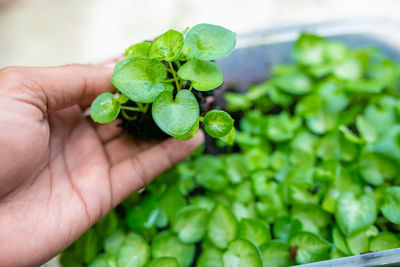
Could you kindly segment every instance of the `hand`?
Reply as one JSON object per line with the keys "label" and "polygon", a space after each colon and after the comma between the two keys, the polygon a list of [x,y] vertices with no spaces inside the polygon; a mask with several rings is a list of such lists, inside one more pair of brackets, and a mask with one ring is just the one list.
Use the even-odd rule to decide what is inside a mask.
{"label": "hand", "polygon": [[109,211],[134,191],[142,187],[157,175],[189,155],[203,140],[202,132],[190,140],[185,142],[169,139],[162,142],[135,140],[121,133],[121,129],[114,123],[107,125],[95,125],[81,113],[99,93],[114,90],[109,80],[112,74],[112,67],[105,65],[70,65],[61,67],[51,68],[12,67],[0,70],[0,260],[1,266],[34,266],[42,263],[54,256],[68,246]]}

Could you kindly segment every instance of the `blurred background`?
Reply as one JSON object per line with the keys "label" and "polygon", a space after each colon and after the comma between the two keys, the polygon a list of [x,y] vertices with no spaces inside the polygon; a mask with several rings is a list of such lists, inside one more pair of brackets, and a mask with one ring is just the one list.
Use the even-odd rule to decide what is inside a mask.
{"label": "blurred background", "polygon": [[205,22],[224,26],[240,34],[283,25],[306,24],[345,19],[382,18],[397,21],[400,8],[400,1],[396,0],[264,0],[203,0],[199,1],[189,0],[83,0],[0,0],[0,67],[11,65],[34,65],[43,66],[73,63],[94,63],[120,54],[133,43],[152,38],[170,28],[182,30],[186,27]]}

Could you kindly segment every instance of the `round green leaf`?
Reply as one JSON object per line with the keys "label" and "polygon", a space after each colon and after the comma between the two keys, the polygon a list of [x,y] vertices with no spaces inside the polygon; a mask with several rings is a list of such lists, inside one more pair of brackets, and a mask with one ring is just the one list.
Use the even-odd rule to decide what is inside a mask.
{"label": "round green leaf", "polygon": [[368,122],[369,121],[362,116],[360,114],[356,119],[356,125],[359,132],[366,142],[370,142],[370,143],[374,142],[377,138],[377,134],[375,128]]}
{"label": "round green leaf", "polygon": [[307,33],[302,33],[298,39],[295,43],[294,48],[294,57],[297,62],[301,65],[310,65],[310,66],[323,64],[324,58],[324,40],[322,37]]}
{"label": "round green leaf", "polygon": [[400,125],[397,125],[392,127],[386,131],[381,137],[373,146],[373,151],[386,156],[392,159],[397,161],[400,160]]}
{"label": "round green leaf", "polygon": [[273,80],[274,84],[283,92],[295,95],[302,95],[308,93],[312,90],[312,84],[311,80],[307,75],[300,72],[292,72],[294,73],[290,73],[278,76]]}
{"label": "round green leaf", "polygon": [[99,244],[98,237],[94,228],[90,228],[87,232],[80,237],[76,242],[76,246],[80,249],[80,256],[84,263],[88,263],[92,262],[95,258],[99,250]]}
{"label": "round green leaf", "polygon": [[167,78],[167,71],[165,66],[157,60],[145,58],[134,58],[126,63],[112,76],[111,81],[119,91],[120,91],[133,101],[143,103],[152,103],[157,95],[166,89],[162,82]]}
{"label": "round green leaf", "polygon": [[186,201],[184,197],[180,192],[178,187],[176,186],[170,186],[159,200],[159,204],[161,211],[160,213],[161,217],[165,223],[165,224],[169,222],[173,224],[176,218],[176,214],[179,210],[185,206],[186,206]]}
{"label": "round green leaf", "polygon": [[315,95],[320,99],[315,98],[314,101],[319,101],[320,107],[324,105],[328,111],[335,113],[339,112],[345,109],[349,104],[349,97],[346,93],[342,85],[338,83],[332,81],[328,81],[321,84],[315,89],[318,90],[318,95]]}
{"label": "round green leaf", "polygon": [[391,222],[396,224],[400,224],[400,187],[398,186],[394,186],[386,189],[384,203],[381,208],[381,213],[382,211],[383,216]]}
{"label": "round green leaf", "polygon": [[187,267],[191,265],[193,261],[195,253],[195,246],[190,244],[186,244],[180,241],[178,237],[169,231],[163,231],[158,234],[153,240],[151,246],[151,253],[153,258],[170,257],[176,258],[178,262],[180,267]]}
{"label": "round green leaf", "polygon": [[349,128],[343,125],[340,125],[338,129],[344,136],[347,140],[353,143],[360,144],[364,143],[363,142],[363,140],[352,132]]}
{"label": "round green leaf", "polygon": [[113,234],[109,236],[105,239],[104,245],[104,249],[107,254],[110,255],[117,255],[117,253],[125,238],[125,236],[124,234],[120,229]]}
{"label": "round green leaf", "polygon": [[190,57],[202,60],[216,60],[225,57],[231,53],[234,48],[236,44],[236,34],[229,30],[220,26],[209,24],[199,24],[190,29],[185,38],[185,42],[190,48]]}
{"label": "round green leaf", "polygon": [[205,209],[209,212],[210,212],[213,210],[215,203],[216,202],[209,197],[208,197],[201,195],[194,195],[196,196],[191,196],[189,199],[189,203],[192,205],[196,205]]}
{"label": "round green leaf", "polygon": [[384,232],[382,233],[381,233],[373,239],[371,240],[369,248],[370,251],[380,251],[392,249],[400,247],[400,243],[396,235],[390,232]]}
{"label": "round green leaf", "polygon": [[234,201],[232,204],[232,211],[237,219],[239,221],[245,218],[251,218],[256,217],[256,207],[253,203],[248,205],[246,205],[237,201]]}
{"label": "round green leaf", "polygon": [[297,116],[290,116],[287,112],[282,112],[277,115],[270,115],[268,119],[268,124],[264,130],[269,138],[270,139],[275,142],[281,142],[286,141],[294,137],[294,132],[302,126],[302,121],[301,117]]}
{"label": "round green leaf", "polygon": [[369,238],[367,234],[367,231],[363,231],[357,233],[350,237],[347,237],[346,240],[347,245],[352,255],[359,255],[359,254],[367,252],[369,247]]}
{"label": "round green leaf", "polygon": [[373,93],[377,94],[381,92],[384,88],[384,84],[380,82],[376,81],[366,80],[357,80],[353,81],[350,81],[346,83],[346,89],[351,92],[356,93]]}
{"label": "round green leaf", "polygon": [[143,43],[138,43],[131,46],[125,51],[125,57],[129,58],[142,57],[148,57],[151,44],[150,42],[141,42]]}
{"label": "round green leaf", "polygon": [[98,123],[107,123],[112,121],[115,120],[118,115],[120,111],[120,103],[114,98],[113,94],[107,92],[100,95],[92,102],[90,111],[90,115],[93,120],[94,121]]}
{"label": "round green leaf", "polygon": [[324,45],[324,55],[328,61],[338,62],[339,61],[343,60],[348,54],[348,48],[343,44],[339,42],[332,41],[330,42],[325,42]]}
{"label": "round green leaf", "polygon": [[148,244],[143,238],[144,237],[134,233],[130,233],[125,239],[121,245],[117,255],[118,266],[125,266],[140,267],[144,265],[148,261],[150,257],[150,253],[149,249]]}
{"label": "round green leaf", "polygon": [[348,256],[349,255],[351,255],[351,253],[347,245],[345,237],[343,235],[338,228],[338,227],[335,226],[332,231],[332,237],[334,245],[340,252]]}
{"label": "round green leaf", "polygon": [[205,116],[203,121],[205,129],[206,132],[211,136],[215,138],[220,138],[226,136],[232,129],[234,121],[229,114],[223,111],[219,110],[210,110]]}
{"label": "round green leaf", "polygon": [[[252,188],[252,183],[249,181],[245,181],[241,183],[236,187],[236,189],[235,196],[237,201],[241,203],[246,204],[250,203],[254,201],[254,196]],[[233,166],[232,167],[228,167],[228,168],[232,168],[233,170],[232,174],[237,176],[237,170],[235,170]],[[235,177],[231,177],[231,182],[235,183],[236,182],[237,184],[237,177],[235,180]],[[238,165],[240,171],[240,164],[239,166]]]}
{"label": "round green leaf", "polygon": [[317,113],[306,117],[306,124],[311,131],[316,134],[323,134],[329,131],[330,131],[336,126],[337,122],[337,114],[330,112],[327,110],[323,108],[321,108]]}
{"label": "round green leaf", "polygon": [[129,62],[132,61],[132,58],[124,58],[124,59],[118,62],[114,67],[114,73],[117,73],[122,67],[123,66]]}
{"label": "round green leaf", "polygon": [[374,129],[378,135],[381,134],[386,134],[393,126],[393,125],[397,123],[397,119],[394,113],[384,108],[381,108],[371,104],[366,107],[364,111],[364,115],[365,119],[369,122]]}
{"label": "round green leaf", "polygon": [[337,78],[344,80],[355,80],[361,78],[362,74],[362,66],[360,62],[357,59],[353,58],[349,58],[342,62],[334,68],[333,72]]}
{"label": "round green leaf", "polygon": [[117,99],[120,104],[124,104],[128,102],[129,100],[129,98],[123,94],[121,92]]}
{"label": "round green leaf", "polygon": [[[220,191],[224,189],[229,183],[229,179],[226,174],[211,168],[204,168],[204,170],[200,171],[196,176],[196,182],[201,186],[211,191]],[[203,165],[206,166],[208,165]]]}
{"label": "round green leaf", "polygon": [[259,252],[255,246],[250,242],[246,240],[242,239],[237,239],[229,244],[227,251],[223,255],[223,262],[224,266],[247,267],[251,266],[252,267],[262,267],[262,261],[261,256]]}
{"label": "round green leaf", "polygon": [[179,265],[176,259],[171,257],[161,257],[163,258],[159,258],[151,260],[150,262],[145,265],[145,267],[179,267]]}
{"label": "round green leaf", "polygon": [[377,215],[376,212],[376,205],[374,201],[370,196],[366,195],[361,196],[360,198],[356,198],[353,193],[349,192],[344,192],[337,201],[335,214],[335,218],[337,222],[339,227],[344,235],[349,237],[367,228],[372,225],[375,221]]}
{"label": "round green leaf", "polygon": [[252,106],[252,102],[246,97],[244,97],[242,93],[225,92],[223,96],[224,96],[225,101],[227,102],[226,109],[230,112],[234,112],[248,109]]}
{"label": "round green leaf", "polygon": [[233,145],[233,144],[235,140],[235,129],[236,128],[232,127],[231,131],[226,135],[220,138],[219,140],[223,141],[224,142],[228,145],[230,146]]}
{"label": "round green leaf", "polygon": [[328,258],[330,247],[331,249],[331,244],[318,236],[312,233],[306,232],[301,232],[294,236],[290,241],[290,245],[293,247],[297,247],[296,256],[296,263],[300,264],[304,264],[317,261],[320,261]]}
{"label": "round green leaf", "polygon": [[292,211],[292,215],[293,219],[298,219],[301,223],[303,231],[311,232],[316,234],[320,234],[320,229],[324,229],[329,225],[330,219],[329,214],[324,211],[319,205],[307,204],[298,204],[293,206]]}
{"label": "round green leaf", "polygon": [[156,199],[151,195],[147,195],[141,198],[140,202],[133,206],[127,211],[126,216],[126,221],[129,227],[134,230],[137,231],[148,229],[154,226],[159,213],[158,205]]}
{"label": "round green leaf", "polygon": [[199,105],[194,95],[188,90],[179,91],[174,100],[171,93],[167,91],[160,93],[156,98],[152,106],[152,115],[154,120],[161,130],[172,136],[181,136],[187,133],[197,121],[199,117]]}
{"label": "round green leaf", "polygon": [[222,72],[217,63],[208,61],[194,60],[190,60],[181,67],[178,71],[178,76],[183,79],[191,81],[193,88],[200,91],[208,91],[216,88],[223,83],[223,76]]}
{"label": "round green leaf", "polygon": [[302,231],[302,226],[300,220],[297,219],[289,216],[282,216],[277,219],[273,225],[273,235],[275,239],[279,239],[285,242],[288,242],[290,238],[291,237],[298,233]]}
{"label": "round green leaf", "polygon": [[175,138],[179,140],[184,141],[188,140],[195,136],[199,129],[199,122],[198,120],[188,132],[181,136],[175,136]]}
{"label": "round green leaf", "polygon": [[110,267],[114,266],[111,264],[115,262],[108,256],[104,254],[99,254],[101,255],[97,256],[95,260],[88,265],[88,267]]}
{"label": "round green leaf", "polygon": [[206,232],[208,218],[207,217],[208,214],[206,209],[196,206],[187,206],[179,211],[176,215],[176,219],[173,226],[173,231],[178,234],[180,240],[185,243],[194,243],[199,241],[202,239]]}
{"label": "round green leaf", "polygon": [[334,246],[331,251],[330,254],[331,259],[335,259],[344,257],[349,256],[343,253]]}
{"label": "round green leaf", "polygon": [[271,236],[270,232],[269,225],[260,220],[247,218],[243,218],[240,222],[238,230],[238,238],[246,239],[247,240],[251,242],[258,247],[259,246],[264,243],[270,240]]}
{"label": "round green leaf", "polygon": [[361,177],[368,183],[375,186],[381,185],[385,180],[389,180],[396,177],[398,174],[398,168],[397,163],[385,157],[380,156],[380,155],[375,153],[369,152],[366,150],[360,154],[359,159],[359,168]]}
{"label": "round green leaf", "polygon": [[213,247],[209,247],[211,248],[204,249],[200,255],[196,264],[196,267],[223,267],[222,256],[222,251],[219,250]]}
{"label": "round green leaf", "polygon": [[184,44],[183,40],[183,36],[181,33],[174,30],[169,30],[154,40],[150,47],[149,52],[149,57],[162,61],[163,60],[170,62],[174,61],[179,55],[182,50]]}
{"label": "round green leaf", "polygon": [[190,47],[185,43],[184,44],[182,50],[178,58],[179,61],[187,61],[189,56],[190,51]]}
{"label": "round green leaf", "polygon": [[290,246],[287,244],[283,242],[275,241],[270,241],[260,246],[260,252],[262,256],[263,267],[286,267],[290,265],[291,265],[290,258]]}
{"label": "round green leaf", "polygon": [[233,240],[236,236],[238,225],[237,221],[235,217],[229,209],[222,205],[218,203],[214,208],[209,217],[208,230],[208,237],[213,244],[218,248],[222,249],[226,249],[228,247],[228,243]]}

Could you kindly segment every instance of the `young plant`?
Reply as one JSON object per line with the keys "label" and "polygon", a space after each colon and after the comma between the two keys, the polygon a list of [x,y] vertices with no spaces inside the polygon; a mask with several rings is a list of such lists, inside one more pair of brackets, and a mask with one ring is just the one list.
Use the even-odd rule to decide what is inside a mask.
{"label": "young plant", "polygon": [[233,120],[228,113],[220,110],[212,110],[202,116],[197,98],[199,92],[210,91],[220,86],[223,82],[222,72],[217,63],[212,61],[225,57],[231,53],[236,43],[236,34],[222,27],[209,24],[198,24],[188,31],[188,28],[183,33],[173,30],[169,30],[151,42],[144,42],[133,45],[126,50],[125,59],[119,62],[115,67],[111,81],[120,93],[117,97],[110,93],[104,93],[98,96],[92,103],[90,115],[95,122],[102,123],[107,123],[116,119],[120,113],[123,119],[133,121],[137,120],[140,113],[146,114],[151,112],[152,118],[157,126],[165,133],[177,139],[184,140],[192,138],[199,129],[199,122],[203,122],[205,131],[212,137],[231,142],[234,134],[233,125]]}

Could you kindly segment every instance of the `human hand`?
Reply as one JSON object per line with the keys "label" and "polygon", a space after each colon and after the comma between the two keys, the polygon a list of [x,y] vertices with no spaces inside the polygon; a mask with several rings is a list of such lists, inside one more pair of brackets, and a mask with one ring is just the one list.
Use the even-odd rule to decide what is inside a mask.
{"label": "human hand", "polygon": [[50,68],[12,67],[0,70],[0,266],[33,266],[41,264],[67,247],[93,224],[134,191],[142,187],[158,174],[189,155],[203,140],[202,132],[187,142],[169,139],[162,142],[150,141],[138,141],[122,134],[120,128],[115,123],[107,125],[94,125],[81,113],[99,93],[114,90],[109,80],[112,74],[112,67],[105,65],[71,65],[62,67]]}

